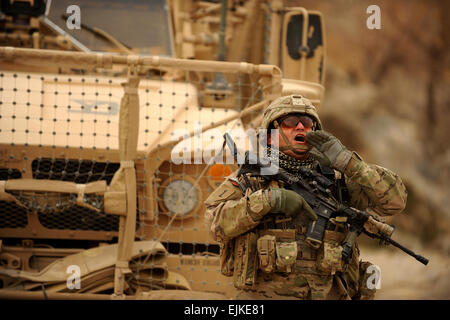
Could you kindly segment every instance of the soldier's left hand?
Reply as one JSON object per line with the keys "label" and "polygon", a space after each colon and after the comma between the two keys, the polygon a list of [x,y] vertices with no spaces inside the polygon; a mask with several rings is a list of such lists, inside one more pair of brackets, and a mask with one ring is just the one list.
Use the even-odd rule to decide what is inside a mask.
{"label": "soldier's left hand", "polygon": [[294,216],[300,212],[304,212],[310,219],[314,220],[318,219],[317,215],[303,197],[295,192],[294,191],[281,188],[270,187],[269,191],[270,193],[270,200],[271,212],[279,213],[280,212],[290,217]]}
{"label": "soldier's left hand", "polygon": [[349,161],[352,156],[352,152],[347,149],[337,138],[330,133],[323,130],[318,130],[307,133],[306,138],[307,143],[313,147],[309,152],[317,158],[321,165],[330,166],[344,173],[345,168]]}

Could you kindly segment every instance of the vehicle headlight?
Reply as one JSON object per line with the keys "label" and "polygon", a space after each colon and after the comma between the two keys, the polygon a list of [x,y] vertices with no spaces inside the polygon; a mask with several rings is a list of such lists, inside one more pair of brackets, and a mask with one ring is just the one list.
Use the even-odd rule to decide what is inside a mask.
{"label": "vehicle headlight", "polygon": [[202,196],[200,190],[195,182],[192,178],[185,176],[184,177],[178,176],[174,176],[169,178],[162,183],[160,189],[160,193],[162,212],[172,217],[176,214],[176,218],[185,218],[198,210],[201,205]]}

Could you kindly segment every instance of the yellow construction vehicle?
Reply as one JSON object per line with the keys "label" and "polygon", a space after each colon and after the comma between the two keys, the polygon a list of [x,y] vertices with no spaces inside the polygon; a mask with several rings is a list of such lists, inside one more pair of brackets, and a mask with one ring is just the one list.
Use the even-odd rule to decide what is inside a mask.
{"label": "yellow construction vehicle", "polygon": [[258,127],[263,108],[280,95],[296,93],[305,95],[319,108],[324,95],[325,51],[326,47],[322,14],[299,7],[292,7],[280,0],[225,0],[221,1],[165,0],[69,0],[1,0],[0,22],[0,299],[168,299],[187,298],[220,299],[231,296],[235,290],[230,279],[219,273],[219,246],[210,236],[204,225],[204,200],[236,167],[223,147],[223,133],[230,132],[242,137],[242,150],[249,149],[248,131]]}

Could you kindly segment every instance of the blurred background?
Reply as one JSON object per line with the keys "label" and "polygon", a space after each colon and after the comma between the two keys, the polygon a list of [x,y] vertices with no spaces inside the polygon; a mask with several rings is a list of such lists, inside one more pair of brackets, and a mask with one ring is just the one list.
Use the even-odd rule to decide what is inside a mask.
{"label": "blurred background", "polygon": [[[377,242],[361,236],[361,257],[379,266],[381,270],[381,288],[378,292],[377,299],[450,299],[450,97],[449,88],[450,80],[449,55],[450,32],[450,1],[442,0],[422,1],[412,0],[384,1],[374,0],[303,0],[289,2],[293,6],[302,6],[309,10],[320,10],[325,20],[327,51],[327,66],[324,101],[319,111],[326,130],[335,134],[348,148],[356,151],[368,162],[384,166],[400,175],[408,189],[408,202],[405,211],[389,221],[397,227],[393,238],[420,254],[430,259],[429,265],[424,266],[411,257],[392,247],[380,247]],[[381,29],[368,29],[365,22],[371,14],[366,13],[366,8],[373,4],[378,5],[381,13]]]}

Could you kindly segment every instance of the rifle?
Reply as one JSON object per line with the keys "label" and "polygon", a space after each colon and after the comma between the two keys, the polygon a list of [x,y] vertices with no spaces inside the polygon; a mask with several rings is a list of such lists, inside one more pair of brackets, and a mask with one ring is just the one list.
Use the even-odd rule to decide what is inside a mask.
{"label": "rifle", "polygon": [[[300,169],[300,175],[294,175],[277,166],[270,177],[261,174],[261,168],[275,165],[268,159],[264,158],[263,161],[253,153],[246,151],[244,163],[240,164],[238,175],[250,173],[250,174],[260,176],[267,180],[274,180],[283,181],[286,189],[290,189],[303,197],[317,215],[318,219],[309,223],[306,233],[306,240],[308,244],[317,249],[322,243],[323,237],[331,218],[334,218],[342,223],[346,223],[348,230],[346,237],[341,244],[343,248],[342,257],[345,262],[349,262],[352,255],[352,248],[357,237],[362,233],[372,238],[377,239],[384,243],[393,245],[414,258],[426,266],[430,260],[416,253],[392,239],[391,236],[394,231],[394,227],[387,224],[365,211],[348,206],[340,202],[333,197],[330,187],[334,185],[334,182],[315,170],[304,167]],[[233,153],[234,158],[237,159],[237,148],[235,143],[229,134],[225,133],[224,138],[228,146]]]}

